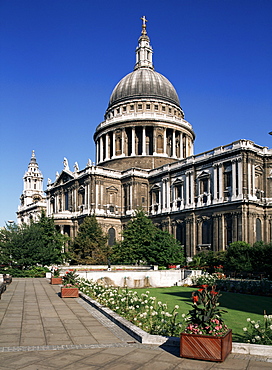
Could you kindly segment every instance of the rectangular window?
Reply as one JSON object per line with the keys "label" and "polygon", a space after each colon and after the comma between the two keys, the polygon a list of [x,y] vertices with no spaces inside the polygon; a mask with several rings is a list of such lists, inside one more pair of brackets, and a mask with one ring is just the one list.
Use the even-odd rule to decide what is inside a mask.
{"label": "rectangular window", "polygon": [[69,208],[69,196],[68,192],[65,192],[65,210],[68,210]]}
{"label": "rectangular window", "polygon": [[138,104],[138,109],[141,110],[142,110],[142,104]]}
{"label": "rectangular window", "polygon": [[123,110],[123,112],[126,112],[126,107],[124,105]]}
{"label": "rectangular window", "polygon": [[134,109],[134,105],[130,105],[130,110],[133,111]]}
{"label": "rectangular window", "polygon": [[149,110],[150,110],[150,104],[146,104],[146,109]]}
{"label": "rectangular window", "polygon": [[162,111],[165,111],[166,107],[165,109],[165,106],[162,106]]}
{"label": "rectangular window", "polygon": [[154,105],[154,110],[157,111],[158,111],[158,105],[156,105],[158,104]]}

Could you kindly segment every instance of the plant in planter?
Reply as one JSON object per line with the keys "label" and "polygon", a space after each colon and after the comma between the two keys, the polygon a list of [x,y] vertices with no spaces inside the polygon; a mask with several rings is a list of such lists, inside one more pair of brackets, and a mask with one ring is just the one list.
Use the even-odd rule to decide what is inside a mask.
{"label": "plant in planter", "polygon": [[62,270],[58,269],[60,268],[54,267],[52,269],[51,284],[53,285],[62,284],[62,277],[60,275],[60,271]]}
{"label": "plant in planter", "polygon": [[66,298],[70,297],[74,298],[79,296],[78,281],[78,275],[73,271],[69,271],[64,275],[63,280],[64,285],[61,288],[61,296],[62,298]]}
{"label": "plant in planter", "polygon": [[232,347],[232,331],[223,323],[222,314],[228,312],[220,309],[218,299],[220,296],[219,291],[216,291],[215,286],[203,285],[198,290],[192,293],[192,308],[185,319],[186,321],[186,327],[183,333],[181,333],[180,350],[181,357],[192,358],[213,361],[224,361],[227,356],[231,351]]}

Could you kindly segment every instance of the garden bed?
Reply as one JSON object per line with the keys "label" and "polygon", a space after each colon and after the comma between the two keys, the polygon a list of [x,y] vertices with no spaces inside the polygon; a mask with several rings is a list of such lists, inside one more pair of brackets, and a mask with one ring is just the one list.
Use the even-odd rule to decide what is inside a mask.
{"label": "garden bed", "polygon": [[[152,335],[147,333],[143,330],[136,326],[113,311],[106,307],[100,304],[85,294],[79,291],[79,296],[117,325],[141,343],[146,344],[167,345],[179,347],[180,343],[180,337],[166,337],[158,335]],[[263,356],[268,358],[272,358],[272,346],[261,345],[257,345],[244,343],[236,343],[232,342],[232,353],[259,356]]]}

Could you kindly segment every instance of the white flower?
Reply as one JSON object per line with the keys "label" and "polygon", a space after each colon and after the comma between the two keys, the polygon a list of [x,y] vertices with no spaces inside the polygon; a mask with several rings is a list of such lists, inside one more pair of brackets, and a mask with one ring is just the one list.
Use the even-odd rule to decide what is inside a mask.
{"label": "white flower", "polygon": [[245,331],[246,333],[247,329],[246,326],[245,328],[244,326],[243,331]]}
{"label": "white flower", "polygon": [[261,339],[260,336],[255,336],[256,341],[257,340],[260,340]]}
{"label": "white flower", "polygon": [[272,330],[272,325],[269,326],[270,330]]}
{"label": "white flower", "polygon": [[182,318],[185,318],[186,315],[184,314],[182,314]]}
{"label": "white flower", "polygon": [[259,325],[257,324],[255,324],[255,328],[258,329],[259,327]]}
{"label": "white flower", "polygon": [[252,320],[249,318],[247,318],[247,322],[250,322]]}
{"label": "white flower", "polygon": [[179,309],[179,305],[175,305],[174,309],[175,307],[175,309]]}
{"label": "white flower", "polygon": [[253,320],[252,319],[251,324],[255,324],[255,321]]}

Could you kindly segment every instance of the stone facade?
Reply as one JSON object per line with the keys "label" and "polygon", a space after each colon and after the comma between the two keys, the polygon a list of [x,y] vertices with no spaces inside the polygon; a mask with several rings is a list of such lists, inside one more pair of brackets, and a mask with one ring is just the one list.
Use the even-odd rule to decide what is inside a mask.
{"label": "stone facade", "polygon": [[137,208],[142,208],[159,228],[169,231],[184,245],[187,257],[191,257],[202,249],[223,250],[232,242],[242,240],[252,244],[257,241],[271,242],[272,190],[272,151],[247,140],[240,140],[197,155],[192,154],[195,136],[192,126],[184,118],[184,113],[180,105],[178,96],[172,84],[163,76],[154,70],[152,59],[153,50],[146,32],[145,18],[143,18],[142,32],[136,51],[136,64],[133,72],[124,77],[116,86],[111,95],[104,121],[98,125],[94,135],[96,150],[96,165],[89,160],[87,166],[80,171],[76,162],[73,172],[69,168],[68,162],[65,158],[63,171],[57,175],[55,181],[48,183],[46,192],[47,200],[47,216],[53,216],[58,229],[72,237],[76,236],[79,225],[87,215],[95,214],[104,231],[109,234],[109,244],[120,237],[120,233]]}
{"label": "stone facade", "polygon": [[20,198],[20,204],[18,208],[17,215],[18,224],[26,223],[29,224],[30,220],[37,221],[42,211],[46,212],[47,206],[46,200],[43,189],[43,176],[39,168],[36,158],[34,150],[33,149],[31,159],[26,172],[23,178],[24,182],[24,187],[23,192]]}

